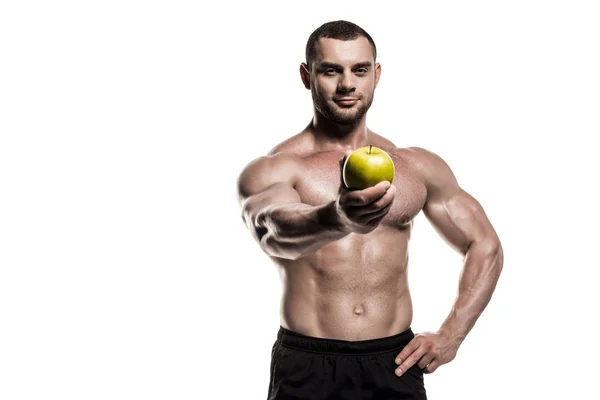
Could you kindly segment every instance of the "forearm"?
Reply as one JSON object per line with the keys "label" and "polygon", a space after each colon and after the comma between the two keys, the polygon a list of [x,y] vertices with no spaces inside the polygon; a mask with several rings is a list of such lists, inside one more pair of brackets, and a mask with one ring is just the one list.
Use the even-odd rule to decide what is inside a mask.
{"label": "forearm", "polygon": [[460,277],[458,295],[449,315],[442,325],[439,331],[448,335],[458,346],[466,337],[488,304],[494,291],[503,266],[503,251],[499,242],[495,239],[486,241],[474,242],[469,248],[465,256],[463,270]]}
{"label": "forearm", "polygon": [[259,212],[255,220],[257,235],[262,248],[268,255],[290,259],[296,259],[315,252],[330,243],[346,236],[349,232],[342,224],[335,208],[335,201],[319,206],[313,206],[297,203],[279,203],[268,206]]}

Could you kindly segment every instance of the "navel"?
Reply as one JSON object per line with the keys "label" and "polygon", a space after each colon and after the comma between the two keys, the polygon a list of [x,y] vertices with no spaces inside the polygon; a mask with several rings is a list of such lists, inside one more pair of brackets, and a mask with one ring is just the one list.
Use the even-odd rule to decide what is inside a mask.
{"label": "navel", "polygon": [[361,305],[357,305],[354,309],[354,314],[357,315],[362,315],[364,313],[364,309]]}

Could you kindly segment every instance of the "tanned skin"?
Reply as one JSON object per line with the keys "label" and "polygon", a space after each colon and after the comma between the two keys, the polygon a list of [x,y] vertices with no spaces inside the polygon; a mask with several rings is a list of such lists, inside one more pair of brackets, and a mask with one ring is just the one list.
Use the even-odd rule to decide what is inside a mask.
{"label": "tanned skin", "polygon": [[[283,285],[280,321],[282,327],[308,336],[357,341],[391,336],[410,328],[413,316],[411,297],[407,277],[408,245],[415,216],[421,211],[448,245],[464,256],[457,297],[448,316],[436,331],[419,333],[398,355],[396,373],[398,377],[416,363],[426,374],[453,360],[459,347],[489,302],[502,269],[503,253],[499,238],[478,201],[461,188],[447,163],[433,152],[418,147],[400,148],[367,127],[366,118],[381,72],[366,38],[359,36],[353,40],[319,39],[316,58],[310,65],[300,64],[301,80],[313,96],[314,117],[305,129],[274,147],[269,153],[250,162],[238,177],[238,195],[243,221],[262,249],[278,267]],[[391,185],[385,182],[364,190],[347,190],[341,179],[342,162],[352,150],[369,145],[377,146],[390,154],[395,166],[395,176]]]}

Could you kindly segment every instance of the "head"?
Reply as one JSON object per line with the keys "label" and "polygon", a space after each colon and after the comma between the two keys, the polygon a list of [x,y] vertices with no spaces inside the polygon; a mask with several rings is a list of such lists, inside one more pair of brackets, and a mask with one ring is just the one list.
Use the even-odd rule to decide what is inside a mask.
{"label": "head", "polygon": [[300,69],[301,77],[305,87],[311,91],[314,105],[316,112],[333,121],[342,124],[353,124],[362,119],[372,104],[374,92],[378,82],[381,70],[380,66],[376,61],[376,46],[370,35],[356,24],[345,21],[333,21],[325,24],[314,31],[309,37],[306,48],[306,62],[301,64]]}

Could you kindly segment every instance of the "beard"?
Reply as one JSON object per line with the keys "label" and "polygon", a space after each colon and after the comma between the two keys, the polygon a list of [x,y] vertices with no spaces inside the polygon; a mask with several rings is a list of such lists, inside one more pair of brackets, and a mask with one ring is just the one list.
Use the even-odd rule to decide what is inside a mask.
{"label": "beard", "polygon": [[361,120],[370,108],[373,100],[373,92],[369,97],[365,98],[361,96],[358,103],[352,107],[339,107],[333,100],[330,102],[322,96],[317,93],[315,89],[312,89],[311,92],[315,109],[323,116],[332,121],[340,124],[349,125],[354,124]]}

